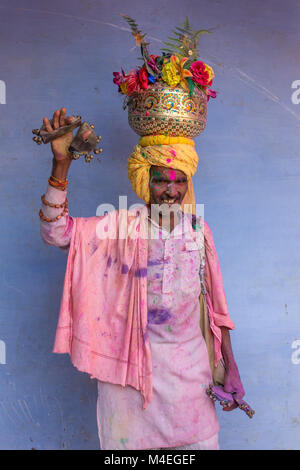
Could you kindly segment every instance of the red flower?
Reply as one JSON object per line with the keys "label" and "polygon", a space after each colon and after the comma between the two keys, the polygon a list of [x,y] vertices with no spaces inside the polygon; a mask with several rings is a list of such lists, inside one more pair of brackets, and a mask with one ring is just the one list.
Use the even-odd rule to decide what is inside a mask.
{"label": "red flower", "polygon": [[129,73],[125,75],[125,80],[124,80],[126,84],[127,95],[130,96],[135,92],[139,92],[141,91],[141,87],[138,75],[137,70],[134,69],[129,72]]}
{"label": "red flower", "polygon": [[139,70],[138,75],[139,81],[141,86],[143,89],[147,89],[148,87],[149,80],[148,77],[148,73],[145,67],[143,67]]}
{"label": "red flower", "polygon": [[199,85],[200,85],[205,88],[209,85],[209,82],[211,82],[209,74],[207,70],[206,69],[205,64],[201,61],[196,61],[191,64],[190,71],[191,71],[193,76],[192,80]]}

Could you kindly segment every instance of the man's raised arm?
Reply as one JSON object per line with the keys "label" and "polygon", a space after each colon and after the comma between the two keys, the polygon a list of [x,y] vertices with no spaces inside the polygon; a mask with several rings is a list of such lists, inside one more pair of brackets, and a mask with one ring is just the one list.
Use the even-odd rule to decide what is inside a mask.
{"label": "man's raised arm", "polygon": [[[69,246],[71,236],[73,221],[66,211],[65,206],[67,194],[66,184],[59,184],[55,186],[56,182],[66,182],[70,165],[72,161],[71,155],[69,151],[69,147],[73,138],[73,134],[70,130],[69,132],[51,142],[51,146],[53,155],[53,162],[51,175],[53,180],[52,184],[49,183],[43,199],[41,210],[41,221],[40,225],[41,235],[44,241],[51,245],[66,248]],[[72,122],[73,117],[66,117],[66,109],[62,108],[54,112],[52,123],[46,118],[43,120],[48,132],[52,132],[56,129]],[[61,207],[52,207],[56,205]]]}

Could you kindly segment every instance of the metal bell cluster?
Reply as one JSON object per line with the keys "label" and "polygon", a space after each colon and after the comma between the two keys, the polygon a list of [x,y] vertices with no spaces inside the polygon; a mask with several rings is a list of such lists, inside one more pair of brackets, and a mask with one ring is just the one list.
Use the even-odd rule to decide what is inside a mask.
{"label": "metal bell cluster", "polygon": [[[95,148],[102,138],[99,134],[97,137],[94,131],[95,126],[86,122],[81,123],[81,116],[79,115],[69,124],[61,127],[51,132],[48,132],[43,124],[40,129],[33,129],[32,132],[34,135],[33,139],[39,146],[42,142],[47,143],[52,141],[79,126],[79,128],[71,143],[69,149],[71,153],[72,159],[76,160],[83,156],[88,164],[94,157],[93,153],[98,154],[102,153],[102,148]],[[86,131],[90,131],[87,138],[83,139],[83,135]]]}
{"label": "metal bell cluster", "polygon": [[35,141],[38,145],[42,144],[43,141],[39,134],[40,134],[40,130],[38,129],[34,129],[33,128],[32,133],[36,135],[33,137],[33,141]]}

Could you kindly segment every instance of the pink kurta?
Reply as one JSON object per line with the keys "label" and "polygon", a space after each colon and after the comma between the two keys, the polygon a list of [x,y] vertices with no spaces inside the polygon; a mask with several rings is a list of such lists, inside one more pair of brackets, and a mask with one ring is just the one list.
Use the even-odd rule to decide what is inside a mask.
{"label": "pink kurta", "polygon": [[151,221],[153,239],[148,240],[148,264],[147,281],[148,317],[147,332],[150,341],[153,370],[153,398],[146,409],[142,410],[141,397],[139,392],[133,388],[98,381],[98,398],[97,409],[99,434],[102,450],[119,449],[143,449],[177,447],[209,439],[218,432],[219,426],[214,405],[205,392],[212,380],[206,346],[199,325],[200,308],[198,299],[201,289],[199,276],[200,258],[198,247],[192,238],[190,232],[184,224],[177,225],[171,234],[161,229]]}

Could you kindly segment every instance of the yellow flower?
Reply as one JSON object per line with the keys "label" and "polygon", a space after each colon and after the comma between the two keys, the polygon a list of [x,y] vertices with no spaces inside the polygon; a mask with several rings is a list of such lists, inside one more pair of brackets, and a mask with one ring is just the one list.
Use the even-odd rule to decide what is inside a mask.
{"label": "yellow flower", "polygon": [[120,88],[122,92],[122,93],[127,95],[127,84],[128,83],[124,82],[120,84]]}
{"label": "yellow flower", "polygon": [[175,88],[175,86],[179,84],[183,88],[187,91],[190,91],[185,77],[192,77],[192,73],[188,70],[183,68],[184,64],[189,59],[185,57],[180,60],[177,56],[172,55],[169,62],[166,60],[164,65],[162,69],[162,79],[172,87],[170,88]]}
{"label": "yellow flower", "polygon": [[208,82],[209,81],[213,79],[215,75],[213,70],[212,67],[208,66],[210,65],[205,64],[205,69],[209,74],[209,78]]}
{"label": "yellow flower", "polygon": [[164,63],[162,70],[162,78],[171,88],[175,88],[178,83],[179,83],[181,78],[180,75],[177,65],[171,61],[169,62]]}

